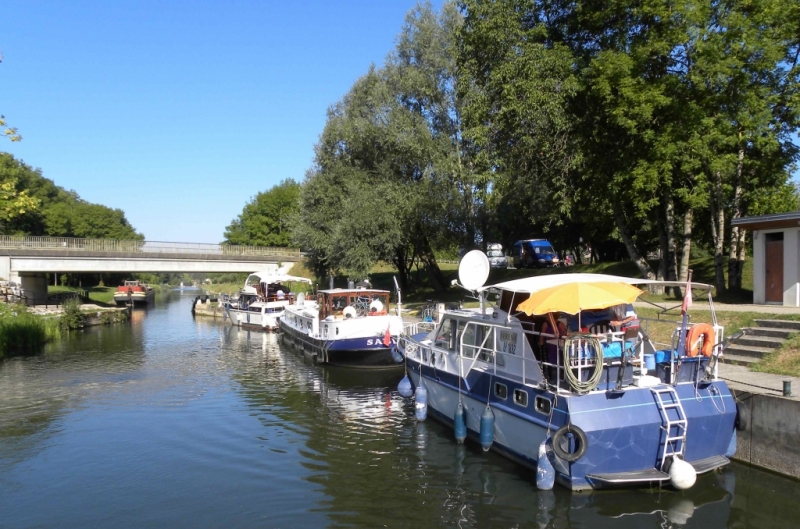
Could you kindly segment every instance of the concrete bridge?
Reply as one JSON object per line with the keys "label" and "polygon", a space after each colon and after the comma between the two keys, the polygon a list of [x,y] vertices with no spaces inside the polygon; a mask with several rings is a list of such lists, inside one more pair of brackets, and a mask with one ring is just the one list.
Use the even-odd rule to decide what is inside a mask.
{"label": "concrete bridge", "polygon": [[292,263],[302,259],[299,249],[192,243],[162,242],[133,240],[0,236],[0,278],[17,282],[28,295],[36,297],[46,296],[47,290],[46,272],[58,274],[79,272],[92,273],[127,272],[174,273],[253,272],[277,267],[281,263]]}

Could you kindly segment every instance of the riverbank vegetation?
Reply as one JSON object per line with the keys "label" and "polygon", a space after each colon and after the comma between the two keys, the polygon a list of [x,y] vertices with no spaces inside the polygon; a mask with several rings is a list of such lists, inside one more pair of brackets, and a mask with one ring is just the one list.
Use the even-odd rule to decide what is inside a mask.
{"label": "riverbank vegetation", "polygon": [[0,304],[0,358],[14,356],[35,354],[41,351],[45,343],[59,334],[58,322],[54,320],[48,320],[30,313],[22,306]]}
{"label": "riverbank vegetation", "polygon": [[37,354],[42,351],[46,343],[58,339],[69,331],[81,329],[89,325],[104,325],[127,322],[128,312],[118,310],[84,311],[77,300],[70,300],[62,305],[61,313],[43,315],[30,313],[24,305],[0,303],[0,358]]}
{"label": "riverbank vegetation", "polygon": [[15,158],[9,153],[0,152],[0,184],[3,190],[0,208],[2,212],[2,233],[10,235],[32,235],[62,237],[109,238],[124,239],[144,239],[128,222],[123,211],[85,201],[74,191],[68,191],[43,176],[42,171],[31,167]]}

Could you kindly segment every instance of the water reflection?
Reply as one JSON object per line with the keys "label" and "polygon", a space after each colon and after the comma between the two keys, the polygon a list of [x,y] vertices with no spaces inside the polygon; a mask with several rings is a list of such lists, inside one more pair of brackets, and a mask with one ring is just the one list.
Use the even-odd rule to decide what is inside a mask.
{"label": "water reflection", "polygon": [[302,464],[313,473],[305,478],[321,487],[328,499],[323,506],[338,525],[381,526],[388,519],[421,526],[496,527],[723,527],[727,524],[735,484],[733,471],[727,470],[701,477],[697,486],[690,492],[626,490],[614,492],[572,493],[566,490],[536,491],[533,475],[497,456],[452,441],[450,432],[434,422],[416,423],[411,406],[392,391],[403,374],[357,371],[312,365],[301,356],[282,349],[273,335],[227,327],[221,335],[233,378],[242,385],[242,394],[254,411],[274,415],[306,435],[306,460]]}
{"label": "water reflection", "polygon": [[137,379],[144,360],[142,334],[123,324],[71,332],[60,340],[47,345],[43,353],[35,357],[15,358],[0,362],[0,460],[16,461],[33,453],[55,432],[50,427],[70,407],[79,406],[82,401],[94,395]]}
{"label": "water reflection", "polygon": [[416,423],[411,403],[399,397],[394,389],[402,373],[318,367],[280,344],[274,334],[242,330],[210,319],[190,318],[191,297],[174,290],[168,301],[134,313],[132,324],[97,328],[73,334],[38,357],[15,359],[0,364],[0,527],[173,526],[224,527],[529,527],[540,528],[793,527],[800,514],[799,483],[737,464],[701,478],[689,492],[633,490],[579,493],[563,490],[537,491],[532,473],[495,454],[484,454],[479,447],[454,443],[451,431],[435,422]]}

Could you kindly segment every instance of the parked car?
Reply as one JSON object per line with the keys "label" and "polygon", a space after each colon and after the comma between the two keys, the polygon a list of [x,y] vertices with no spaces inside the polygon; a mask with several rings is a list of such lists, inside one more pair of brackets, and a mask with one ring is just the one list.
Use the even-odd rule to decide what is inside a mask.
{"label": "parked car", "polygon": [[549,267],[558,266],[560,261],[550,242],[545,239],[530,239],[517,241],[514,245],[513,252],[513,265],[518,268],[523,267]]}
{"label": "parked car", "polygon": [[508,268],[508,259],[505,255],[502,249],[487,249],[487,252],[486,252],[489,262],[491,268],[497,268],[504,269]]}

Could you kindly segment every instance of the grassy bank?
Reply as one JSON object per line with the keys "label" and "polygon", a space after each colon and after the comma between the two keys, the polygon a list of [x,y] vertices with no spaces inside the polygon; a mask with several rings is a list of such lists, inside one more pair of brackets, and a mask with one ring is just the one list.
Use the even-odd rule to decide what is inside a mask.
{"label": "grassy bank", "polygon": [[[218,294],[222,293],[231,294],[238,292],[242,289],[245,280],[235,283],[228,282],[222,283],[218,283],[199,285],[203,290],[210,294]],[[297,262],[289,269],[288,274],[294,276],[307,278],[314,281],[313,273],[306,267],[304,262]],[[304,283],[293,283],[289,285],[294,293],[307,292],[313,290],[312,286]],[[341,285],[347,282],[345,280],[341,282],[337,282],[337,285]],[[327,288],[327,285],[320,285],[320,288]]]}
{"label": "grassy bank", "polygon": [[60,322],[58,318],[46,318],[29,313],[24,306],[0,304],[0,358],[15,356],[35,354],[41,351],[45,343],[60,335]]}
{"label": "grassy bank", "polygon": [[96,286],[87,288],[83,288],[64,286],[48,286],[48,294],[52,294],[88,291],[90,300],[98,304],[105,305],[114,305],[113,295],[116,290],[116,287],[104,286]]}
{"label": "grassy bank", "polygon": [[753,371],[800,377],[800,332],[790,336],[790,338],[784,343],[782,347],[767,355],[759,362],[752,367]]}

